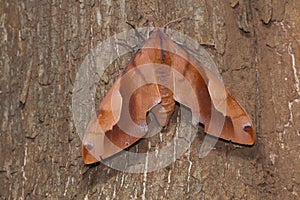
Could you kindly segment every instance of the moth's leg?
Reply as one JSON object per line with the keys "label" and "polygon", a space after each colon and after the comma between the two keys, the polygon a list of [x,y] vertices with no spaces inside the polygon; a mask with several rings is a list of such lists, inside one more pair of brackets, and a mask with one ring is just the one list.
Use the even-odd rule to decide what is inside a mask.
{"label": "moth's leg", "polygon": [[139,45],[130,46],[130,45],[125,42],[121,41],[117,41],[116,44],[124,47],[129,49],[133,51],[136,51],[139,47]]}

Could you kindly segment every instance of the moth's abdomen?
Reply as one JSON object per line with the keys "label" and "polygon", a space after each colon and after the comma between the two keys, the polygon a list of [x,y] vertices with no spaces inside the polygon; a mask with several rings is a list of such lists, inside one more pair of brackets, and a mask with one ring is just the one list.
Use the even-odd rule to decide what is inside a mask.
{"label": "moth's abdomen", "polygon": [[155,115],[157,120],[161,126],[167,126],[172,115],[174,110],[175,104],[174,98],[173,97],[173,93],[171,89],[173,85],[173,80],[171,70],[164,66],[160,67],[158,67],[155,71],[159,92],[161,97],[161,101],[158,105],[153,108],[153,111]]}
{"label": "moth's abdomen", "polygon": [[159,89],[161,96],[161,103],[162,109],[160,111],[161,114],[165,114],[172,113],[174,110],[175,102],[173,96],[173,92],[169,89],[163,86],[159,85]]}

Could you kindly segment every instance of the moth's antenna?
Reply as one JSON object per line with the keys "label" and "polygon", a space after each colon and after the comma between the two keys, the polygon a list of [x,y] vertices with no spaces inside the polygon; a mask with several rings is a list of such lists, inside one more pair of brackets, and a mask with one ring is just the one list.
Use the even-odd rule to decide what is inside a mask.
{"label": "moth's antenna", "polygon": [[136,29],[136,27],[132,24],[127,21],[126,20],[126,24],[127,24],[133,28],[134,29]]}
{"label": "moth's antenna", "polygon": [[164,30],[168,28],[167,27],[174,23],[179,22],[185,19],[189,19],[191,16],[192,15],[187,15],[182,17],[181,17],[174,20],[170,21],[167,23],[162,27]]}
{"label": "moth's antenna", "polygon": [[141,38],[144,43],[145,39],[140,33],[139,33],[134,25],[126,21],[127,24],[133,28],[137,37]]}

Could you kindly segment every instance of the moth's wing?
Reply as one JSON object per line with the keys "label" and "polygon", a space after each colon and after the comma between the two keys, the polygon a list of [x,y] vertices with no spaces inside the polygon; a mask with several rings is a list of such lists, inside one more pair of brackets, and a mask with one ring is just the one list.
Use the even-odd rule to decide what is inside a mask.
{"label": "moth's wing", "polygon": [[161,39],[162,37],[163,44],[161,45],[165,52],[165,56],[172,60],[171,68],[176,70],[175,76],[176,78],[175,84],[174,99],[180,103],[192,109],[193,124],[201,123],[204,124],[206,133],[237,143],[250,145],[254,143],[255,135],[252,123],[248,115],[240,105],[233,97],[220,79],[213,74],[209,69],[189,55],[183,48],[176,44],[163,33],[159,32]]}
{"label": "moth's wing", "polygon": [[221,81],[210,72],[205,70],[203,76],[198,72],[192,69],[192,64],[190,64],[185,66],[190,66],[188,71],[186,69],[184,79],[181,77],[177,78],[174,95],[174,99],[180,103],[190,108],[191,107],[193,124],[203,123],[204,127],[204,131],[209,134],[227,140],[237,143],[249,145],[253,145],[255,138],[255,134],[251,120],[245,111],[230,93],[228,89],[224,85],[222,81]]}
{"label": "moth's wing", "polygon": [[[84,163],[90,164],[109,157],[130,146],[146,134],[147,130],[146,119],[146,115],[149,110],[160,102],[161,99],[155,79],[154,75],[150,68],[142,71],[129,65],[129,69],[118,78],[101,103],[95,116],[91,120],[84,134],[82,149],[82,155]],[[145,79],[145,74],[147,74],[147,78]]]}
{"label": "moth's wing", "polygon": [[208,133],[210,132],[214,132],[216,125],[221,126],[217,124],[221,121],[223,124],[220,137],[223,139],[242,144],[250,145],[254,144],[255,138],[255,133],[253,125],[251,119],[243,108],[231,94],[229,90],[224,86],[223,82],[219,79],[211,72],[207,69],[204,69],[206,77],[208,78],[208,89],[211,99],[213,105],[215,109],[213,111],[215,117],[221,120],[213,120],[213,115],[211,122],[207,128]]}
{"label": "moth's wing", "polygon": [[100,156],[108,149],[104,146],[106,138],[105,135],[106,132],[113,129],[114,126],[118,121],[120,117],[122,105],[122,98],[120,94],[116,92],[120,86],[119,80],[112,86],[112,87],[102,101],[99,106],[96,112],[92,117],[85,131],[84,136],[82,142],[82,158],[85,164],[89,164],[97,162],[100,160]]}

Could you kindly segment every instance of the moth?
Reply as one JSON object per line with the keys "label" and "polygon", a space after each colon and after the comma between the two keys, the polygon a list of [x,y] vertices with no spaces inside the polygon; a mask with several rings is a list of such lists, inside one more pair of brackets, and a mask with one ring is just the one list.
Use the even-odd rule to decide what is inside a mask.
{"label": "moth", "polygon": [[200,62],[194,58],[181,46],[171,40],[162,28],[154,28],[148,39],[144,43],[136,53],[124,70],[118,77],[98,107],[97,113],[90,121],[85,132],[82,143],[82,156],[85,164],[91,164],[110,157],[127,148],[136,142],[146,134],[148,129],[146,119],[147,113],[151,110],[154,114],[158,123],[162,126],[167,126],[171,116],[173,114],[176,102],[189,108],[192,113],[192,124],[196,126],[200,123],[204,125],[204,131],[208,134],[236,143],[247,145],[254,145],[255,133],[251,120],[245,111],[232,95],[219,78]]}

